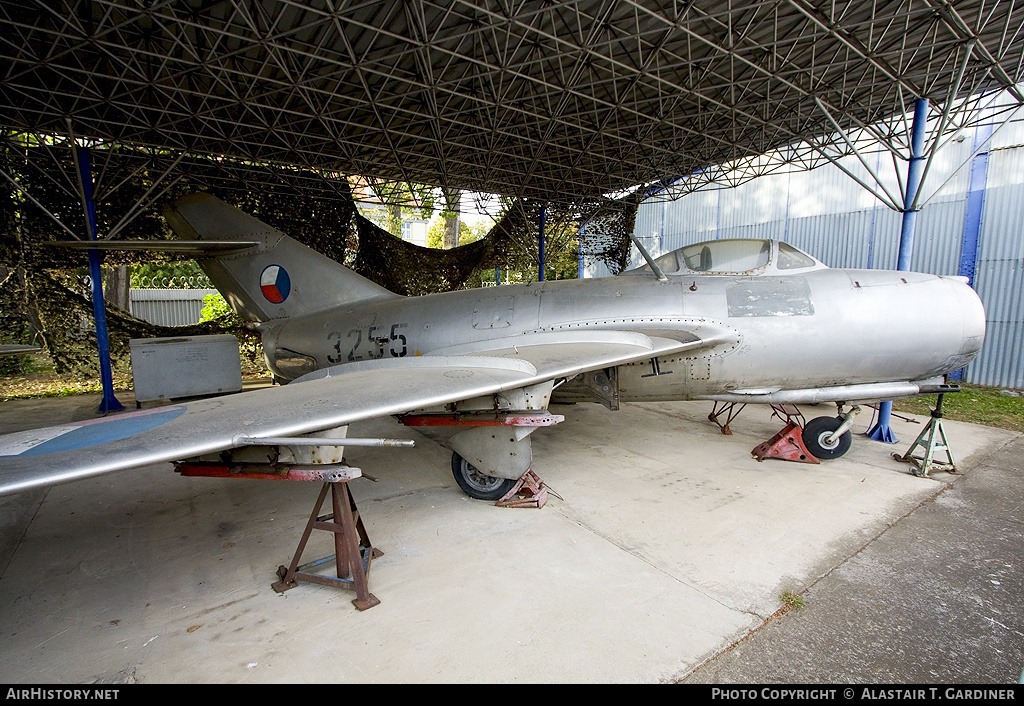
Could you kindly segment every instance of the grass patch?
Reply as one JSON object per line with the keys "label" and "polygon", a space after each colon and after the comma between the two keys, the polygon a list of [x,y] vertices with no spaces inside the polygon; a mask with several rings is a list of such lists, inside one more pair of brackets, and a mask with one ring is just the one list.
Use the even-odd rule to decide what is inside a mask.
{"label": "grass patch", "polygon": [[[0,394],[0,401],[38,398],[71,396],[81,394],[102,393],[101,381],[88,379],[73,380],[53,375],[40,375],[8,377],[4,379],[2,383],[3,390]],[[127,390],[131,387],[115,382],[115,390]]]}
{"label": "grass patch", "polygon": [[[996,427],[1020,432],[1024,432],[1024,397],[1003,395],[1000,388],[993,388],[961,384],[962,392],[945,395],[943,403],[943,416],[948,419]],[[928,416],[937,403],[937,394],[896,401],[893,409],[900,412]]]}
{"label": "grass patch", "polygon": [[[46,353],[39,352],[24,356],[30,359],[27,365],[22,366],[25,372],[0,377],[0,401],[52,397],[60,397],[102,392],[102,386],[98,375],[85,370],[76,374],[56,374]],[[112,372],[115,390],[130,390],[132,385],[130,372],[115,367]]]}
{"label": "grass patch", "polygon": [[805,606],[805,602],[803,597],[799,594],[786,590],[779,596],[779,600],[783,602],[787,610],[802,610]]}
{"label": "grass patch", "polygon": [[[98,372],[85,370],[76,373],[60,374],[54,372],[52,363],[44,352],[28,354],[31,359],[23,368],[29,372],[7,375],[0,374],[0,401],[69,396],[84,394],[98,394],[103,392]],[[129,364],[115,362],[112,367],[112,376],[115,393],[133,390],[133,380]],[[264,367],[242,364],[242,380],[247,380],[264,377],[268,374]]]}

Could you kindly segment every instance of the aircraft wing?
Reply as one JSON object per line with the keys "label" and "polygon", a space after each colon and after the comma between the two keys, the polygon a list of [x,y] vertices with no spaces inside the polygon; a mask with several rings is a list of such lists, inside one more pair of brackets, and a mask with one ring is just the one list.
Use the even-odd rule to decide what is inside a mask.
{"label": "aircraft wing", "polygon": [[356,362],[316,371],[285,386],[189,402],[0,436],[0,495],[134,467],[192,457],[239,446],[238,437],[262,438],[295,436],[371,418],[395,414],[503,391],[581,372],[707,345],[695,337],[682,341],[628,332],[555,332],[516,337],[516,344],[495,341],[465,348],[423,356]]}
{"label": "aircraft wing", "polygon": [[514,338],[500,338],[442,348],[431,351],[427,355],[458,355],[495,356],[528,361],[537,368],[539,381],[563,377],[571,377],[578,373],[712,346],[719,343],[718,339],[711,340],[681,331],[674,331],[669,335],[653,335],[632,331],[600,330],[574,330],[543,332],[521,335]]}

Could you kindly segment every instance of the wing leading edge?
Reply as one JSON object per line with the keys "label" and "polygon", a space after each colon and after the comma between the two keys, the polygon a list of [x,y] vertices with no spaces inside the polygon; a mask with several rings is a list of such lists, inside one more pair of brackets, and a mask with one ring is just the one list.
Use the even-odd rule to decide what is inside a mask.
{"label": "wing leading edge", "polygon": [[424,356],[358,362],[320,370],[283,386],[0,436],[0,495],[161,462],[172,461],[232,448],[238,435],[261,438],[300,435],[375,417],[386,416],[504,391],[586,371],[709,345],[696,337],[682,341],[628,332],[606,331],[602,332],[549,333],[518,337],[516,345],[496,341],[458,350],[454,348]]}

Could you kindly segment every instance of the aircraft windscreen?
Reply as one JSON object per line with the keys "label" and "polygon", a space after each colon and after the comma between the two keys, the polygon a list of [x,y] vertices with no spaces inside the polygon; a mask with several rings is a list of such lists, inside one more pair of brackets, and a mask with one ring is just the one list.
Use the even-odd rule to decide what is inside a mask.
{"label": "aircraft windscreen", "polygon": [[786,243],[780,241],[779,246],[779,254],[777,264],[778,270],[784,270],[801,269],[815,266],[817,262],[801,251]]}
{"label": "aircraft windscreen", "polygon": [[768,263],[771,250],[771,240],[738,239],[706,242],[683,248],[681,252],[686,265],[690,270],[698,272],[742,272],[760,268]]}

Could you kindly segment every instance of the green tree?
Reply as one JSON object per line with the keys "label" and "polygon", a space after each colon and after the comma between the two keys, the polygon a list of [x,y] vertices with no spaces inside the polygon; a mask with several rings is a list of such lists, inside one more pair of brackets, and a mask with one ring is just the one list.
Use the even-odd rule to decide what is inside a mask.
{"label": "green tree", "polygon": [[550,257],[546,258],[545,279],[578,279],[579,267],[579,245],[576,237],[568,240]]}
{"label": "green tree", "polygon": [[[480,221],[472,225],[460,220],[459,237],[459,246],[474,242],[486,236],[489,230],[488,222]],[[447,222],[443,215],[437,215],[430,223],[427,234],[427,247],[438,249],[443,249],[444,236]]]}
{"label": "green tree", "polygon": [[133,265],[131,272],[132,287],[141,288],[162,288],[166,287],[187,288],[194,286],[203,289],[208,281],[205,273],[194,260],[182,260],[180,261],[147,263]]}
{"label": "green tree", "polygon": [[204,322],[213,321],[230,315],[241,325],[241,320],[235,317],[229,305],[220,293],[215,293],[204,296],[203,301],[203,307],[200,314],[200,322]]}
{"label": "green tree", "polygon": [[379,227],[398,237],[402,236],[401,228],[404,221],[413,218],[429,219],[433,212],[436,201],[435,189],[429,185],[404,182],[371,182],[372,190],[382,203],[384,208],[359,207],[363,216]]}

